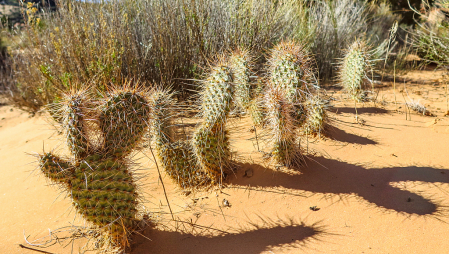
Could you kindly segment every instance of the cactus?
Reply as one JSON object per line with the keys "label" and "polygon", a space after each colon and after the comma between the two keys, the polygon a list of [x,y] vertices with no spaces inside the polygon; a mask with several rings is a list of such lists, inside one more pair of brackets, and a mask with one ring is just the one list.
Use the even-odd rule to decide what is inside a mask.
{"label": "cactus", "polygon": [[174,101],[172,98],[172,94],[163,90],[159,90],[152,95],[150,102],[153,113],[153,117],[151,125],[151,135],[154,141],[156,154],[167,174],[183,188],[194,187],[207,183],[209,179],[200,169],[195,157],[190,143],[182,140],[174,141],[174,130],[171,122],[173,113]]}
{"label": "cactus", "polygon": [[364,87],[363,87],[365,83],[369,82],[369,79],[367,75],[369,70],[372,68],[369,58],[368,47],[365,42],[360,40],[356,40],[349,48],[342,61],[339,67],[339,76],[340,84],[349,95],[357,102],[364,101],[365,96]]}
{"label": "cactus", "polygon": [[264,98],[266,103],[267,113],[267,125],[270,135],[269,141],[272,148],[271,153],[274,160],[278,165],[293,166],[297,165],[299,162],[299,149],[295,143],[295,137],[296,125],[294,115],[295,109],[293,104],[289,101],[285,91],[281,87],[271,86],[267,91]]}
{"label": "cactus", "polygon": [[313,96],[308,98],[305,104],[306,112],[307,117],[303,126],[303,131],[308,135],[312,135],[320,137],[325,131],[326,126],[328,121],[326,110],[326,103],[318,96]]}
{"label": "cactus", "polygon": [[233,96],[233,81],[231,71],[224,60],[213,66],[208,78],[204,82],[201,94],[201,109],[203,122],[195,132],[193,136],[192,145],[195,156],[201,168],[206,172],[213,182],[217,182],[223,175],[223,170],[229,166],[230,157],[230,153],[228,133],[225,129],[226,122],[229,114]]}
{"label": "cactus", "polygon": [[252,59],[249,50],[236,49],[238,50],[233,51],[229,59],[229,65],[232,72],[234,82],[235,86],[234,96],[236,101],[237,107],[244,112],[248,112],[250,107],[251,99],[251,92],[250,75],[251,71]]}
{"label": "cactus", "polygon": [[296,103],[304,101],[307,95],[311,94],[317,87],[311,66],[311,59],[302,45],[296,43],[291,41],[281,42],[272,49],[269,60],[269,81],[272,85],[282,88],[286,93],[286,99],[296,104]]}
{"label": "cactus", "polygon": [[65,113],[65,118],[63,126],[66,134],[66,141],[73,156],[72,161],[65,160],[51,153],[39,154],[39,166],[44,175],[53,182],[58,184],[69,192],[77,212],[83,216],[86,220],[103,229],[106,237],[110,239],[110,243],[120,248],[126,247],[128,234],[135,226],[138,200],[137,186],[130,168],[130,163],[126,158],[143,136],[146,123],[149,119],[149,107],[144,95],[134,90],[127,89],[113,91],[105,104],[101,106],[99,118],[99,128],[104,136],[98,140],[89,140],[87,133],[94,130],[88,128],[89,124],[86,115],[89,99],[83,94],[76,93],[72,95],[68,95],[64,103]]}

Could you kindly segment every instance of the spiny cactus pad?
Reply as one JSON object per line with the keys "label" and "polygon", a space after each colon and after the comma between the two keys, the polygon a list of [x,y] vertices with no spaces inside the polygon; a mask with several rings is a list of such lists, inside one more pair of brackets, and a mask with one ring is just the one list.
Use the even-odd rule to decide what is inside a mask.
{"label": "spiny cactus pad", "polygon": [[87,220],[101,227],[110,227],[110,232],[114,239],[119,239],[128,233],[125,231],[134,227],[136,219],[137,208],[136,208],[138,195],[136,191],[136,185],[126,163],[122,160],[118,160],[107,158],[101,158],[97,155],[92,155],[83,160],[75,170],[70,182],[72,190],[71,196],[75,207]]}
{"label": "spiny cactus pad", "polygon": [[102,108],[99,121],[100,127],[104,134],[104,146],[108,153],[112,153],[116,157],[123,157],[128,155],[137,144],[145,132],[149,113],[149,107],[145,99],[144,95],[131,91],[112,94],[111,97]]}
{"label": "spiny cactus pad", "polygon": [[309,97],[305,104],[306,112],[307,117],[303,126],[303,131],[304,129],[305,134],[317,136],[321,136],[325,131],[326,125],[328,121],[326,110],[326,105],[325,101],[318,96],[312,96],[314,97]]}
{"label": "spiny cactus pad", "polygon": [[68,95],[65,102],[67,107],[64,127],[68,141],[67,142],[74,156],[73,161],[67,161],[51,153],[39,154],[39,166],[41,170],[51,181],[60,185],[69,193],[77,212],[83,216],[86,220],[103,229],[107,237],[115,247],[124,248],[128,243],[127,239],[128,233],[134,229],[136,219],[138,199],[137,186],[129,166],[131,162],[125,157],[133,150],[142,137],[149,118],[149,107],[144,96],[136,90],[125,89],[113,91],[101,107],[98,121],[92,118],[92,122],[99,122],[100,130],[104,131],[103,137],[95,141],[87,139],[85,133],[92,130],[86,129],[87,119],[80,113],[80,109],[89,105],[87,95],[81,101],[79,96]]}
{"label": "spiny cactus pad", "polygon": [[251,90],[250,77],[252,61],[252,58],[248,50],[244,50],[236,49],[231,55],[229,60],[229,64],[232,71],[233,78],[235,86],[235,90],[234,94],[237,106],[241,110],[247,112],[250,105],[251,97]]}
{"label": "spiny cactus pad", "polygon": [[269,68],[268,68],[270,76],[269,82],[273,85],[282,88],[286,93],[286,99],[294,103],[303,101],[308,94],[312,93],[316,86],[313,73],[311,67],[310,58],[302,45],[291,41],[284,42],[281,42],[272,49],[269,60]]}
{"label": "spiny cactus pad", "polygon": [[364,83],[368,80],[368,72],[371,68],[367,46],[364,41],[356,40],[349,48],[344,58],[341,63],[340,67],[339,74],[340,83],[346,91],[354,100],[358,102],[363,101],[364,94],[363,87]]}
{"label": "spiny cactus pad", "polygon": [[84,124],[84,112],[83,106],[86,102],[85,94],[84,92],[80,92],[69,96],[65,103],[63,108],[65,115],[63,119],[63,125],[66,130],[66,136],[67,144],[72,154],[77,158],[81,158],[86,156],[88,149],[90,145],[85,135],[83,126]]}

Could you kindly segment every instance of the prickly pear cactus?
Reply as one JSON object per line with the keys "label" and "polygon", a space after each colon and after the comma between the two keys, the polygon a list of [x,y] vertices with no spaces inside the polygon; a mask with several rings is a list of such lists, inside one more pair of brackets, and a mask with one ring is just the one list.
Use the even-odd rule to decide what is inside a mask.
{"label": "prickly pear cactus", "polygon": [[175,102],[172,98],[172,94],[163,90],[161,90],[154,93],[149,101],[152,109],[151,134],[155,148],[155,152],[167,174],[183,188],[196,187],[207,183],[209,179],[205,173],[201,171],[194,155],[190,142],[182,140],[174,141],[175,137],[171,120],[172,120],[174,113],[174,106]]}
{"label": "prickly pear cactus", "polygon": [[272,158],[276,164],[286,166],[293,166],[299,164],[299,155],[300,157],[299,149],[295,143],[295,139],[296,125],[294,115],[295,109],[292,103],[288,100],[284,90],[279,87],[273,86],[266,91],[265,98],[267,113],[267,126],[269,133],[269,141],[272,151],[271,149]]}
{"label": "prickly pear cactus", "polygon": [[360,40],[356,40],[349,48],[339,67],[339,77],[340,83],[344,89],[355,101],[359,102],[364,100],[364,94],[363,85],[369,81],[367,74],[369,70],[372,68],[369,59],[368,49],[366,43]]}
{"label": "prickly pear cactus", "polygon": [[39,166],[45,176],[65,189],[70,195],[77,212],[83,216],[86,220],[103,229],[105,234],[112,244],[120,248],[126,247],[128,234],[135,227],[138,200],[137,185],[129,166],[130,162],[126,157],[142,138],[146,123],[149,119],[149,107],[144,96],[135,90],[118,90],[111,93],[105,104],[101,106],[98,124],[103,136],[100,140],[91,140],[87,138],[89,132],[86,115],[88,102],[88,98],[79,94],[68,95],[64,104],[65,120],[63,126],[66,133],[66,141],[74,158],[70,161],[61,158],[51,153],[47,153],[39,156]]}
{"label": "prickly pear cactus", "polygon": [[316,82],[311,67],[310,58],[302,45],[299,44],[292,41],[284,41],[275,46],[271,51],[270,57],[268,61],[269,65],[268,69],[270,74],[269,81],[272,85],[279,87],[286,92],[286,98],[291,102],[295,103],[304,101],[306,96],[312,93],[315,88],[316,90]]}
{"label": "prickly pear cactus", "polygon": [[326,102],[318,96],[313,96],[308,98],[305,104],[306,114],[307,117],[303,126],[303,130],[305,134],[319,137],[326,132],[325,131],[328,120],[326,108],[327,108]]}
{"label": "prickly pear cactus", "polygon": [[251,119],[255,126],[263,126],[263,125],[265,118],[265,114],[263,104],[263,97],[265,86],[265,85],[262,79],[258,79],[257,83],[255,85],[254,89],[251,90],[251,101],[250,101],[248,109]]}
{"label": "prickly pear cactus", "polygon": [[213,182],[217,182],[223,175],[223,170],[227,168],[229,164],[231,153],[230,153],[228,133],[225,128],[231,105],[233,96],[233,80],[231,71],[226,63],[220,63],[213,67],[208,79],[204,81],[203,91],[201,93],[201,109],[203,122],[195,132],[193,136],[192,145],[195,156],[202,169],[206,172]]}
{"label": "prickly pear cactus", "polygon": [[250,77],[252,62],[252,58],[249,50],[236,49],[238,50],[233,51],[229,59],[229,63],[232,73],[235,86],[235,90],[234,95],[236,102],[238,108],[243,111],[247,113],[251,102],[251,88]]}

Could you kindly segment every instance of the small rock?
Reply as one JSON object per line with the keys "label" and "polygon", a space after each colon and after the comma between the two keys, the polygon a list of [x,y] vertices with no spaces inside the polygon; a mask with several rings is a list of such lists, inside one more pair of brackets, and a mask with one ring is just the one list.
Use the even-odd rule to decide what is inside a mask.
{"label": "small rock", "polygon": [[244,176],[248,177],[249,178],[253,176],[253,170],[252,169],[248,169],[247,171],[246,169]]}
{"label": "small rock", "polygon": [[223,203],[223,207],[231,207],[231,205],[228,200],[224,199],[223,198],[223,202],[221,203]]}
{"label": "small rock", "polygon": [[183,195],[188,196],[191,194],[191,191],[186,190],[188,191],[183,191]]}
{"label": "small rock", "polygon": [[316,206],[313,206],[308,208],[313,211],[317,211],[321,209]]}

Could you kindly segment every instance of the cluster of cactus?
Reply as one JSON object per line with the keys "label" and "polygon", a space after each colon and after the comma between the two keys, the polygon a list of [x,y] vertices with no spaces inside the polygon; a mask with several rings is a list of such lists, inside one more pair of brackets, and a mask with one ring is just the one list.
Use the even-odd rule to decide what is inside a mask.
{"label": "cluster of cactus", "polygon": [[370,61],[370,57],[367,44],[361,40],[356,40],[348,49],[340,65],[339,70],[339,79],[341,85],[351,98],[355,100],[355,102],[361,102],[366,100],[366,93],[363,86],[370,82],[370,79],[368,78],[369,72],[372,68]]}
{"label": "cluster of cactus", "polygon": [[[316,107],[310,107],[312,101],[316,100],[319,89],[311,65],[311,58],[303,47],[299,44],[291,41],[286,42],[281,42],[272,49],[268,63],[268,88],[265,94],[265,100],[267,111],[266,115],[270,137],[271,151],[273,157],[276,163],[289,166],[298,162],[299,149],[295,141],[295,133],[297,129],[304,128],[309,130],[307,134],[317,131],[321,132],[325,122],[317,123],[320,120],[326,121],[326,112],[322,106],[320,110],[316,110]],[[309,128],[313,125],[314,128]]]}
{"label": "cluster of cactus", "polygon": [[[151,102],[154,114],[151,130],[157,156],[162,165],[170,177],[183,187],[197,186],[207,182],[219,182],[224,175],[224,170],[229,168],[231,155],[228,133],[226,129],[226,123],[235,98],[234,76],[228,61],[223,58],[213,66],[207,78],[203,81],[200,99],[201,103],[200,109],[202,121],[194,133],[191,141],[175,140],[171,122],[174,102],[170,93],[162,90],[152,96]],[[249,89],[246,83],[240,86],[238,105],[246,108],[249,96],[245,91]],[[243,73],[240,78],[245,82],[249,82],[243,76],[248,74]]]}
{"label": "cluster of cactus", "polygon": [[77,211],[85,219],[103,230],[105,236],[113,246],[120,248],[126,247],[129,234],[136,226],[138,198],[136,180],[130,167],[131,162],[127,157],[136,147],[142,139],[149,121],[150,109],[145,95],[140,88],[132,89],[114,89],[100,106],[95,110],[93,100],[84,92],[75,92],[68,94],[62,103],[61,112],[63,118],[62,125],[68,147],[73,157],[72,159],[65,159],[50,152],[39,155],[39,167],[45,176],[68,192]]}

